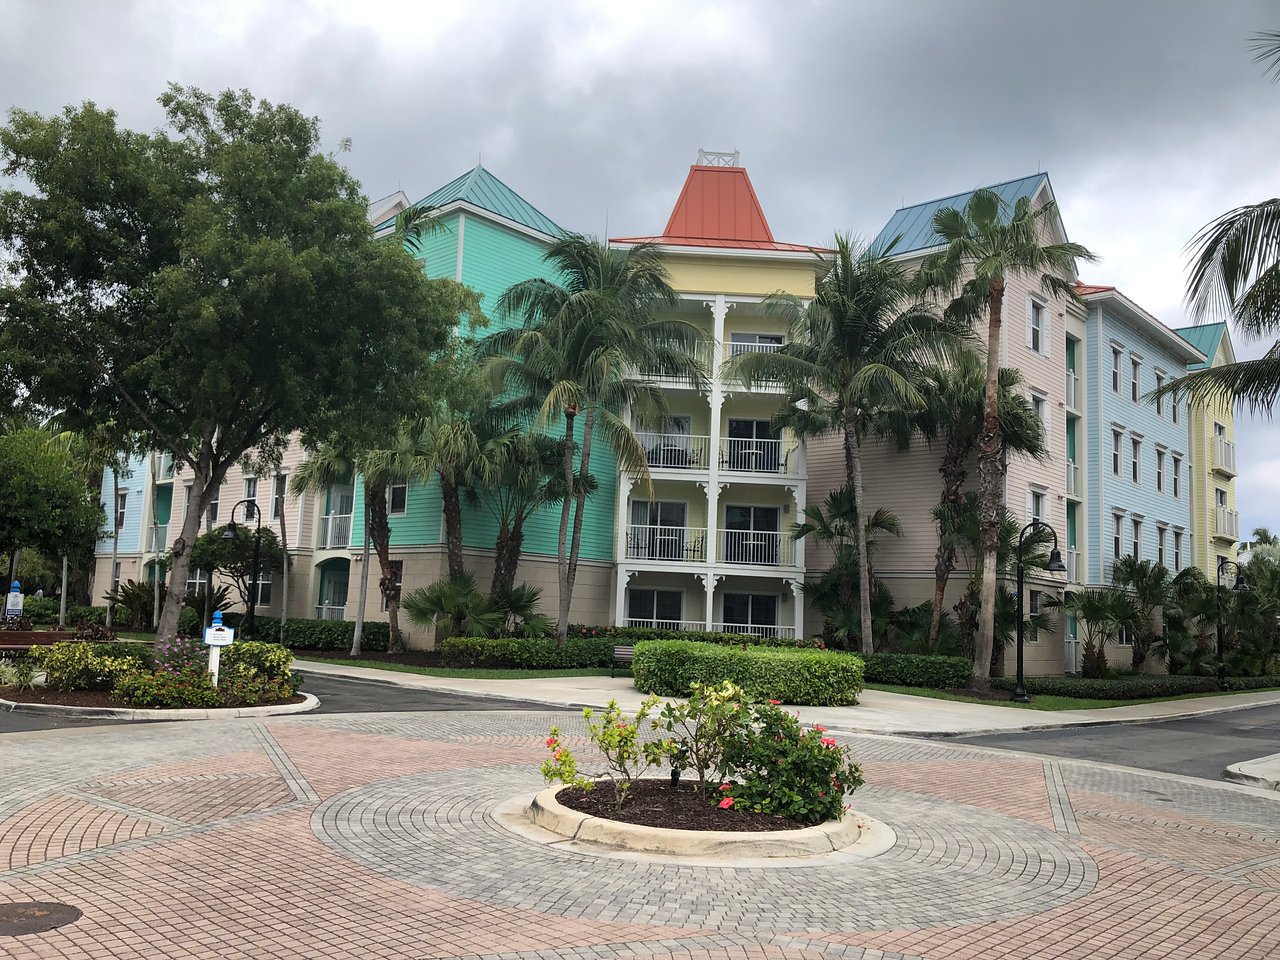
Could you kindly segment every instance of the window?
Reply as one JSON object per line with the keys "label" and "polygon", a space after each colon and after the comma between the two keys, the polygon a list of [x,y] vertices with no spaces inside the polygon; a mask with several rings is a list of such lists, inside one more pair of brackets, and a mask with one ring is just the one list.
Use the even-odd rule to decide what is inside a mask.
{"label": "window", "polygon": [[407,510],[407,484],[394,484],[389,487],[387,496],[388,506],[388,511],[390,515],[404,515]]}
{"label": "window", "polygon": [[1048,407],[1046,397],[1038,394],[1032,394],[1031,401],[1034,413],[1039,420],[1046,435],[1048,434]]}
{"label": "window", "polygon": [[784,339],[782,334],[731,333],[729,353],[731,357],[750,352],[775,352],[783,345]]}
{"label": "window", "polygon": [[727,422],[727,436],[724,442],[722,465],[727,470],[774,473],[780,472],[782,467],[781,444],[769,420],[730,418]]}
{"label": "window", "polygon": [[1113,450],[1112,448],[1113,473],[1116,477],[1121,475],[1121,461],[1122,433],[1118,430],[1113,430]]}
{"label": "window", "polygon": [[652,626],[658,629],[682,629],[683,609],[683,592],[676,590],[648,589],[630,589],[628,593],[627,615],[629,626]]}
{"label": "window", "polygon": [[1164,482],[1165,460],[1166,456],[1165,452],[1161,450],[1156,450],[1156,488],[1158,492],[1164,492]]}
{"label": "window", "polygon": [[116,496],[115,521],[115,529],[118,533],[124,527],[127,509],[127,491],[122,491]]}
{"label": "window", "polygon": [[723,535],[722,560],[729,563],[743,563],[777,565],[780,561],[782,537],[780,530],[780,508],[775,506],[742,506],[728,505],[725,510],[725,531]]}
{"label": "window", "polygon": [[1045,353],[1046,333],[1044,327],[1044,308],[1042,304],[1033,300],[1029,305],[1028,328],[1028,346],[1037,353]]}
{"label": "window", "polygon": [[686,525],[687,503],[675,501],[632,501],[627,556],[634,559],[668,560],[702,559],[701,542],[692,539]]}
{"label": "window", "polygon": [[1157,563],[1161,566],[1166,566],[1166,536],[1167,532],[1164,527],[1157,527]]}
{"label": "window", "polygon": [[[1027,611],[1030,616],[1034,616],[1040,614],[1042,610],[1042,606],[1043,592],[1038,590],[1030,590],[1028,594]],[[1034,635],[1030,639],[1037,639]]]}
{"label": "window", "polygon": [[284,475],[277,475],[274,479],[274,485],[271,520],[279,520],[283,516],[287,483],[287,477]]}
{"label": "window", "polygon": [[1121,382],[1122,352],[1120,348],[1112,346],[1112,366],[1111,375],[1113,392],[1119,394],[1121,390]]}
{"label": "window", "polygon": [[219,491],[215,490],[213,499],[209,503],[206,509],[205,519],[206,531],[210,530],[218,523],[219,501]]}
{"label": "window", "polygon": [[1214,425],[1214,434],[1215,438],[1225,439],[1226,435],[1225,425],[1215,422]]}
{"label": "window", "polygon": [[1046,509],[1046,493],[1040,490],[1032,489],[1029,494],[1028,511],[1030,520],[1034,520],[1043,521],[1047,520]]}
{"label": "window", "polygon": [[1139,402],[1141,394],[1140,384],[1141,363],[1138,359],[1131,359],[1131,397],[1134,402]]}
{"label": "window", "polygon": [[1172,421],[1175,425],[1179,423],[1179,405],[1175,397],[1174,399],[1171,399],[1171,413]]}
{"label": "window", "polygon": [[1137,483],[1140,482],[1140,468],[1141,446],[1141,440],[1137,438],[1131,438],[1131,473],[1133,482]]}
{"label": "window", "polygon": [[260,572],[258,581],[249,581],[250,595],[257,605],[265,606],[271,604],[272,573],[268,570]]}
{"label": "window", "polygon": [[1142,521],[1135,519],[1132,522],[1132,545],[1131,556],[1136,560],[1141,560]]}
{"label": "window", "polygon": [[1230,571],[1223,568],[1228,559],[1226,556],[1220,554],[1216,556],[1215,569],[1218,581],[1221,584],[1225,579],[1230,585]]}
{"label": "window", "polygon": [[777,595],[767,594],[725,593],[723,599],[723,609],[724,625],[728,632],[743,633],[754,633],[767,636],[777,636],[779,599]]}
{"label": "window", "polygon": [[1116,513],[1113,517],[1113,559],[1118,559],[1122,556],[1123,522],[1123,517]]}
{"label": "window", "polygon": [[121,564],[118,560],[113,566],[112,591],[113,592],[118,588],[121,577]]}
{"label": "window", "polygon": [[257,495],[258,481],[256,477],[244,477],[244,499],[252,502],[246,505],[244,516],[246,520],[250,520],[254,519],[257,511]]}
{"label": "window", "polygon": [[1215,488],[1216,502],[1217,506],[1224,509],[1228,507],[1227,496],[1227,490],[1220,488]]}
{"label": "window", "polygon": [[[1163,411],[1164,400],[1161,395],[1157,395],[1155,402],[1155,410],[1157,416],[1163,416]],[[1164,374],[1160,372],[1155,372],[1155,384],[1157,391],[1163,387],[1165,380]]]}
{"label": "window", "polygon": [[1171,466],[1172,494],[1174,498],[1180,498],[1180,473],[1181,459],[1177,456],[1173,456]]}
{"label": "window", "polygon": [[1173,534],[1173,572],[1176,573],[1180,572],[1182,567],[1182,546],[1183,532],[1175,530]]}
{"label": "window", "polygon": [[1117,634],[1116,643],[1122,646],[1132,646],[1133,640],[1131,629],[1128,625],[1120,626]]}
{"label": "window", "polygon": [[[392,579],[395,592],[398,596],[402,588],[403,576],[403,560],[394,560],[389,562],[392,569]],[[387,611],[388,607],[385,593],[382,594],[381,607],[383,612]],[[382,578],[380,578],[379,587],[380,593],[382,593]]]}
{"label": "window", "polygon": [[186,589],[188,594],[194,596],[202,595],[205,591],[207,586],[207,578],[206,571],[193,567],[189,568]]}

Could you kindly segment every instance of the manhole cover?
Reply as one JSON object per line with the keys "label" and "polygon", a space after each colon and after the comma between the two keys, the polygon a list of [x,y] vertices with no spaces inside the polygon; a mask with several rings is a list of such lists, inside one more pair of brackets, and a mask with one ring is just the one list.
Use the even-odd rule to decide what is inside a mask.
{"label": "manhole cover", "polygon": [[82,915],[81,910],[65,904],[46,902],[26,902],[22,903],[0,903],[0,936],[16,936],[46,932],[78,920]]}

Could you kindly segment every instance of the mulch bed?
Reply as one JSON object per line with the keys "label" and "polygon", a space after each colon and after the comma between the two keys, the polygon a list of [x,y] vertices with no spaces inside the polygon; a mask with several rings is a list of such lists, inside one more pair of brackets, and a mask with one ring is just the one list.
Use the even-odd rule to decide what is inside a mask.
{"label": "mulch bed", "polygon": [[[37,687],[32,690],[21,690],[11,687],[0,687],[0,699],[21,703],[58,705],[82,707],[133,709],[147,709],[132,707],[128,704],[113,697],[110,692],[96,691],[52,691],[42,687]],[[303,695],[297,694],[288,700],[259,704],[263,706],[274,705],[281,703],[301,703],[306,699]]]}
{"label": "mulch bed", "polygon": [[991,701],[1009,701],[1012,697],[1012,691],[993,689],[980,691],[969,688],[951,688],[942,691],[951,694],[964,696],[970,698]]}
{"label": "mulch bed", "polygon": [[397,654],[381,652],[363,652],[356,658],[349,657],[348,651],[329,649],[321,650],[291,649],[292,654],[298,659],[356,660],[381,662],[424,667],[439,667],[443,665],[440,654],[435,651],[413,651]]}
{"label": "mulch bed", "polygon": [[589,791],[574,787],[563,789],[556,796],[557,801],[567,807],[593,816],[637,825],[696,831],[757,832],[802,829],[805,825],[781,816],[718,808],[718,797],[701,797],[696,783],[682,782],[678,790],[673,789],[668,781],[650,779],[634,781],[621,810],[615,808],[615,792],[611,782],[599,783]]}

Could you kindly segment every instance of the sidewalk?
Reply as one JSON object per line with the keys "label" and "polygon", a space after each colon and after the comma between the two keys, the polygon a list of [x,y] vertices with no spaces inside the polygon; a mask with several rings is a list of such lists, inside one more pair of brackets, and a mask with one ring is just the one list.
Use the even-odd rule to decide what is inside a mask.
{"label": "sidewalk", "polygon": [[1266,789],[1280,791],[1280,753],[1230,765],[1224,771],[1225,779]]}
{"label": "sidewalk", "polygon": [[[1280,692],[1260,692],[1081,711],[1038,711],[865,690],[856,707],[801,707],[797,709],[804,722],[821,724],[835,731],[851,733],[880,733],[938,737],[1076,726],[1091,726],[1199,716],[1280,703]],[[537,702],[560,707],[603,706],[613,698],[626,710],[634,710],[645,697],[633,687],[631,679],[592,676],[509,680],[458,679],[299,660],[294,667],[305,672],[453,693]]]}

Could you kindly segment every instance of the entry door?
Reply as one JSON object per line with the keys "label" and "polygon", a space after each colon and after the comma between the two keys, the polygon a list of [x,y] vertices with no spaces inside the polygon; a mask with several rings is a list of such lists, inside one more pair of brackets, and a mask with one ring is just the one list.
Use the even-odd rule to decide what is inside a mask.
{"label": "entry door", "polygon": [[632,501],[631,513],[632,535],[632,548],[631,555],[641,559],[662,559],[681,560],[685,558],[687,504],[683,502]]}
{"label": "entry door", "polygon": [[727,425],[726,467],[731,470],[777,473],[780,465],[780,445],[769,420],[730,418]]}
{"label": "entry door", "polygon": [[326,570],[323,575],[321,587],[321,605],[328,607],[344,607],[347,601],[348,585],[348,575],[344,572],[340,573]]}
{"label": "entry door", "polygon": [[726,506],[725,562],[773,565],[779,564],[780,544],[780,508],[773,506]]}
{"label": "entry door", "polygon": [[773,636],[777,635],[779,598],[775,595],[739,593],[725,593],[723,597],[723,615],[724,623],[729,632],[755,633],[764,636]]}

